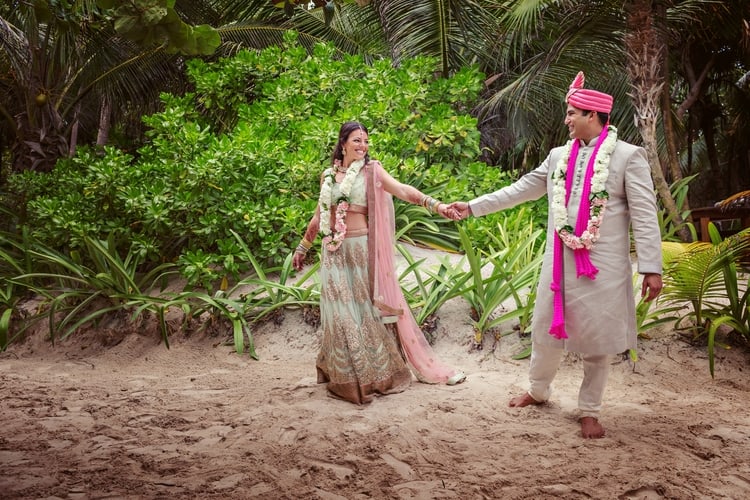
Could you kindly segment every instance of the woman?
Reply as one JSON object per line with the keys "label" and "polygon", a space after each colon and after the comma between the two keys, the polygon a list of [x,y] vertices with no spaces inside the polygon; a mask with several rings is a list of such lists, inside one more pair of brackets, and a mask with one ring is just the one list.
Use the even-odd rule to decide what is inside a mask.
{"label": "woman", "polygon": [[[444,383],[452,385],[465,380],[464,374],[442,364],[437,360],[412,315],[399,286],[394,263],[394,225],[392,195],[405,201],[421,205],[448,218],[458,218],[458,213],[413,187],[401,183],[388,174],[379,162],[369,158],[368,130],[359,122],[345,122],[340,129],[338,141],[334,149],[331,167],[323,172],[318,206],[293,257],[294,269],[301,270],[307,252],[319,231],[322,235],[320,312],[323,331],[321,346],[316,365],[319,383],[327,383],[328,394],[359,404],[371,402],[376,395],[402,392],[412,383],[408,363],[419,380],[426,383]],[[395,324],[396,338],[386,324]]]}

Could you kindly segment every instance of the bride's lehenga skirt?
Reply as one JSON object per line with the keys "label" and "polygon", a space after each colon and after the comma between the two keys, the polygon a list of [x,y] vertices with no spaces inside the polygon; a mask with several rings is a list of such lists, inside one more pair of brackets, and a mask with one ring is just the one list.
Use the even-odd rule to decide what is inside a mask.
{"label": "bride's lehenga skirt", "polygon": [[323,249],[320,274],[322,287],[320,304],[322,335],[320,352],[316,363],[319,383],[327,383],[327,389],[334,396],[359,404],[370,402],[376,395],[401,392],[411,384],[411,374],[402,357],[395,334],[380,321],[378,313],[371,300],[368,281],[367,235],[346,238],[340,248],[333,252]]}

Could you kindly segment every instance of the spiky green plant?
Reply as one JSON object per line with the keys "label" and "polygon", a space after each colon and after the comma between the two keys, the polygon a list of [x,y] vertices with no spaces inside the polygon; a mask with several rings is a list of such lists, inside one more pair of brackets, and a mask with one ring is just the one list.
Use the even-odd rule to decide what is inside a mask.
{"label": "spiky green plant", "polygon": [[665,264],[665,283],[663,299],[677,303],[686,302],[691,303],[692,309],[677,320],[677,327],[686,319],[692,319],[692,323],[688,328],[693,331],[695,338],[707,334],[709,365],[712,377],[714,373],[714,356],[717,330],[722,325],[727,325],[746,338],[750,338],[750,296],[748,292],[748,283],[741,280],[748,275],[738,264],[747,257],[750,247],[750,229],[744,230],[723,240],[713,224],[709,224],[709,233],[713,242],[696,242],[682,245],[678,250],[675,243],[670,251],[673,258]]}
{"label": "spiky green plant", "polygon": [[[415,312],[415,319],[418,325],[423,325],[427,319],[436,314],[440,307],[449,300],[467,293],[471,286],[469,282],[472,274],[464,270],[465,259],[461,259],[453,265],[446,256],[440,258],[437,268],[433,269],[423,265],[425,259],[415,260],[413,256],[404,245],[398,244],[397,249],[407,262],[407,268],[400,274],[399,279],[406,299],[410,306]],[[409,282],[414,282],[410,287]]]}
{"label": "spiky green plant", "polygon": [[[158,304],[164,300],[149,295],[157,283],[165,283],[169,276],[178,272],[172,263],[161,264],[146,272],[139,271],[141,260],[133,250],[128,251],[124,259],[120,256],[114,236],[110,235],[106,241],[83,237],[84,247],[88,252],[85,260],[76,252],[67,255],[40,244],[34,244],[27,249],[28,255],[41,271],[23,273],[9,280],[44,298],[46,306],[37,316],[48,318],[51,339],[54,343],[56,338],[64,339],[83,325],[115,311],[135,309],[140,311],[151,310],[159,315],[160,310]],[[161,333],[166,342],[166,331]],[[92,265],[83,264],[83,259]]]}
{"label": "spiky green plant", "polygon": [[[513,238],[508,237],[508,233],[504,233],[503,224],[498,225],[498,234],[505,234],[502,240],[503,247],[496,251],[480,252],[475,251],[471,239],[463,229],[459,228],[461,240],[472,275],[473,286],[463,295],[473,309],[475,337],[474,341],[477,348],[481,347],[485,333],[505,322],[518,318],[529,320],[534,301],[533,294],[537,285],[543,252],[543,247],[540,243],[543,231],[534,228],[533,221],[529,221],[525,232],[515,233]],[[512,298],[517,307],[498,315],[496,313],[503,303]],[[491,272],[487,278],[483,277],[484,266],[491,266]]]}

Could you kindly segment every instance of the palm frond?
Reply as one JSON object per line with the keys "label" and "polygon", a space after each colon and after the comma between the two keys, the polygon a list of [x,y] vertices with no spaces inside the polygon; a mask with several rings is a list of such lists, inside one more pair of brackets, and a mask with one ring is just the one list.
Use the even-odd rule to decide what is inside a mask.
{"label": "palm frond", "polygon": [[681,252],[674,254],[673,258],[665,265],[665,285],[663,293],[663,298],[669,301],[680,302],[691,302],[694,306],[694,313],[699,321],[704,315],[703,307],[717,305],[720,309],[723,301],[727,300],[727,287],[724,279],[726,268],[732,266],[743,257],[750,248],[750,228],[734,235],[717,244],[703,243],[699,242],[684,245]]}
{"label": "palm frond", "polygon": [[444,76],[460,67],[473,64],[484,57],[486,46],[485,41],[492,39],[495,33],[495,20],[483,3],[476,0],[463,1],[457,0],[435,0],[417,3],[400,0],[373,1],[373,7],[380,19],[391,52],[390,57],[396,62],[418,55],[437,57],[441,62],[441,70]]}
{"label": "palm frond", "polygon": [[745,190],[747,191],[742,191],[730,196],[719,202],[719,207],[723,208],[727,208],[735,206],[746,205],[750,202],[750,190]]}
{"label": "palm frond", "polygon": [[349,4],[345,4],[339,7],[331,22],[327,24],[322,9],[306,10],[299,9],[295,16],[283,26],[292,28],[302,34],[333,43],[343,53],[362,55],[367,60],[371,60],[376,57],[386,56],[388,52],[380,20],[371,6],[361,7]]}
{"label": "palm frond", "polygon": [[[609,2],[583,3],[577,2],[550,2],[516,0],[505,4],[508,10],[501,14],[501,31],[492,50],[498,62],[486,71],[498,75],[492,83],[491,92],[481,109],[482,116],[502,115],[504,108],[508,127],[513,130],[516,136],[525,138],[529,163],[536,166],[541,160],[539,151],[545,151],[567,138],[562,122],[564,111],[564,96],[577,71],[583,71],[590,86],[613,94],[616,104],[612,118],[620,130],[620,136],[626,140],[638,137],[632,118],[632,107],[627,95],[630,88],[625,73],[625,55],[623,46],[624,16],[620,8]],[[592,54],[606,54],[606,57],[592,57]]]}
{"label": "palm frond", "polygon": [[9,21],[0,17],[0,50],[0,59],[11,66],[19,76],[25,75],[27,67],[31,57],[28,41],[23,32]]}

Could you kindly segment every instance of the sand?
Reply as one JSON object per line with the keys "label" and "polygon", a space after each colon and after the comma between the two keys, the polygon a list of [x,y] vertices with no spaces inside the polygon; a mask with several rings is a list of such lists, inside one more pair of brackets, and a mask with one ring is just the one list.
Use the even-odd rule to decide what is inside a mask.
{"label": "sand", "polygon": [[151,327],[126,328],[122,319],[51,345],[40,331],[0,355],[1,415],[0,442],[0,498],[85,498],[436,499],[552,499],[750,499],[750,386],[747,351],[740,348],[718,351],[715,379],[710,376],[705,348],[686,342],[683,335],[668,328],[650,331],[651,338],[641,340],[637,364],[619,357],[613,362],[601,420],[608,432],[602,440],[582,440],[575,412],[582,367],[576,355],[567,355],[556,379],[551,402],[538,407],[508,408],[508,399],[526,389],[528,360],[513,360],[522,343],[515,333],[501,339],[493,348],[489,338],[481,351],[473,350],[468,305],[456,298],[441,308],[434,349],[441,358],[467,372],[467,381],[453,387],[415,383],[405,392],[379,398],[365,407],[327,397],[325,387],[316,383],[314,366],[320,332],[303,321],[301,311],[286,311],[282,322],[255,326],[255,339],[259,360],[233,353],[228,331],[189,335],[174,333],[168,350]]}

